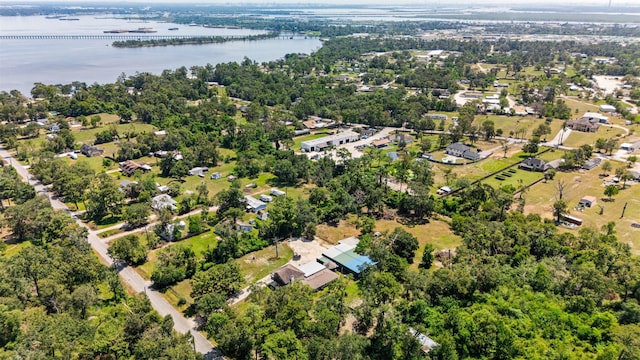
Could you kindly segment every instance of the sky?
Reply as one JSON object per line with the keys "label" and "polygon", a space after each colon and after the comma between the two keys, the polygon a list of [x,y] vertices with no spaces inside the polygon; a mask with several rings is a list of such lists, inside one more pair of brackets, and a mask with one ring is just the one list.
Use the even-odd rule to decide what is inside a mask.
{"label": "sky", "polygon": [[[539,0],[535,1],[529,0],[397,0],[391,3],[387,0],[350,0],[347,4],[353,4],[364,5],[369,4],[376,5],[380,4],[389,5],[407,4],[434,5],[444,6],[453,5],[489,5],[496,4],[516,6],[538,6],[545,4],[560,6],[569,5],[590,5],[607,6],[610,0]],[[137,3],[175,3],[186,4],[190,3],[199,4],[221,4],[240,5],[244,3],[249,4],[336,4],[345,5],[344,0],[253,0],[242,0],[238,1],[220,0],[184,0],[180,1],[174,0],[133,0],[131,1],[111,1],[110,3],[116,4]],[[0,0],[0,6],[4,3],[23,3],[27,4],[47,2],[48,3],[61,3],[61,0],[34,0],[10,1]],[[640,6],[640,0],[611,0],[613,6]],[[101,0],[67,0],[63,3],[85,4],[90,3],[106,3],[109,1]]]}

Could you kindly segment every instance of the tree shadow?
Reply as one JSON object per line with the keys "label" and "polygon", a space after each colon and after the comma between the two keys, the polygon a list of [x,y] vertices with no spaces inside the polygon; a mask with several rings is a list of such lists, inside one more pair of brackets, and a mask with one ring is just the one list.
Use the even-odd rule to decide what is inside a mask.
{"label": "tree shadow", "polygon": [[412,227],[414,227],[420,225],[424,225],[430,223],[429,219],[427,218],[422,218],[406,216],[400,216],[396,218],[397,222],[405,226]]}

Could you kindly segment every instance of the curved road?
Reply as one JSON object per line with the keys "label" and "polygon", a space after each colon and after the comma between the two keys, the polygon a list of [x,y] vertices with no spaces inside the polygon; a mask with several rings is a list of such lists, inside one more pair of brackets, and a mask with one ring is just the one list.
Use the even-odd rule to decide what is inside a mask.
{"label": "curved road", "polygon": [[[185,317],[168,303],[159,293],[151,288],[151,283],[142,278],[133,268],[126,266],[118,266],[119,274],[124,282],[137,292],[145,292],[149,299],[154,309],[162,316],[170,315],[174,322],[174,329],[181,333],[190,332],[193,337],[194,347],[196,351],[204,355],[206,359],[222,359],[221,353],[201,334],[196,329],[196,325],[194,321]],[[109,265],[113,265],[115,261],[107,254],[108,244],[97,236],[98,231],[91,230],[80,220],[76,219],[77,224],[88,230],[88,241],[103,262]],[[4,147],[0,147],[0,157],[9,161],[21,177],[31,184],[33,179],[28,170],[8,153]],[[48,197],[54,209],[71,213],[70,209],[62,202],[53,196],[45,186],[38,182],[33,185],[37,193]]]}

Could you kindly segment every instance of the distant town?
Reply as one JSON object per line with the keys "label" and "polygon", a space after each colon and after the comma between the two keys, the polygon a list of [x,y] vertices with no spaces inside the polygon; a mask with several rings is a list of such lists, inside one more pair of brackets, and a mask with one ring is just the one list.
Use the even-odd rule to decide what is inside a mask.
{"label": "distant town", "polygon": [[[312,53],[289,53],[274,61],[245,60],[122,75],[113,83],[35,83],[28,94],[16,90],[0,92],[1,194],[0,293],[1,353],[16,358],[255,359],[492,359],[563,358],[634,359],[640,356],[640,133],[640,23],[636,8],[583,7],[550,9],[424,8],[411,13],[404,7],[308,6],[206,6],[174,5],[69,7],[49,4],[27,7],[3,6],[0,15],[39,16],[51,22],[90,15],[165,21],[175,35],[188,26],[262,30],[264,34],[232,41],[256,41],[297,36],[322,39],[322,46]],[[101,29],[100,36],[139,33],[126,47],[172,46],[179,53],[185,46],[218,47],[194,37],[143,38],[157,30],[143,25],[126,30]],[[42,40],[14,39],[0,35],[1,42]]]}

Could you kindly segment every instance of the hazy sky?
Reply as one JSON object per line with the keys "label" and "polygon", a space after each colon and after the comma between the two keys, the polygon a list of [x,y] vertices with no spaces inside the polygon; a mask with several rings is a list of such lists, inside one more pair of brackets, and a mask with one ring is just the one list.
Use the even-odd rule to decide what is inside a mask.
{"label": "hazy sky", "polygon": [[[516,6],[538,6],[542,4],[556,5],[558,6],[579,4],[580,5],[594,5],[607,6],[610,0],[540,0],[536,1],[528,0],[421,0],[398,0],[391,2],[387,0],[349,0],[348,4],[396,5],[400,4],[431,5],[436,5],[444,7],[451,5],[485,5],[498,4]],[[345,0],[314,0],[310,1],[290,0],[242,0],[238,1],[220,0],[186,0],[182,1],[172,0],[133,0],[131,1],[112,1],[113,4],[140,3],[177,3],[186,4],[190,3],[205,4],[228,4],[232,5],[251,4],[338,4],[345,5]],[[64,1],[56,0],[34,0],[8,1],[0,0],[0,6],[4,3],[40,3],[38,2],[73,3],[83,4],[90,3],[108,3],[104,0],[68,0]],[[640,6],[640,0],[612,0],[612,5],[623,6]]]}

